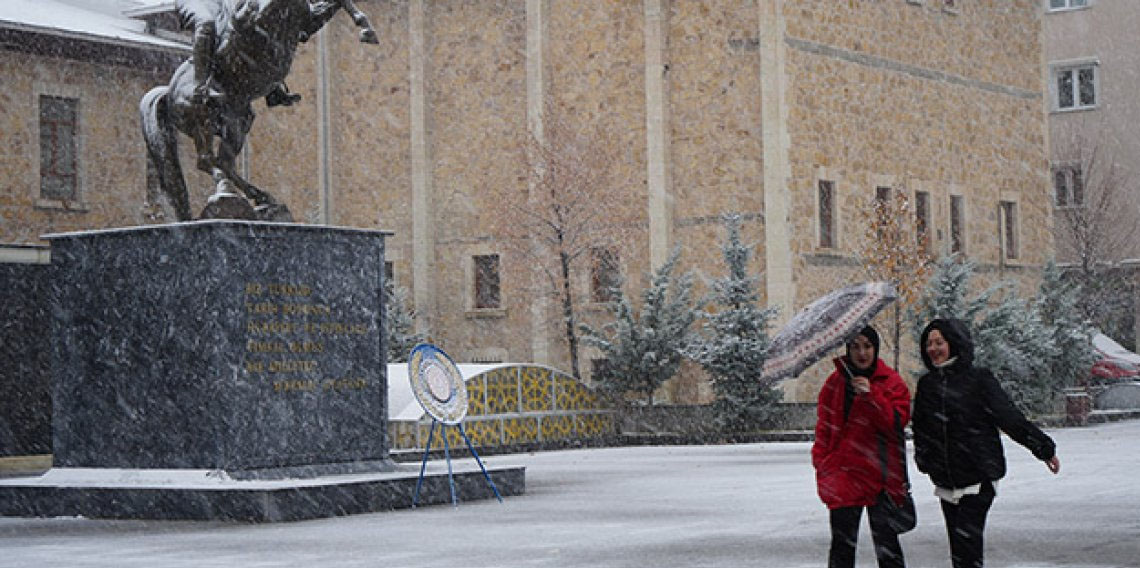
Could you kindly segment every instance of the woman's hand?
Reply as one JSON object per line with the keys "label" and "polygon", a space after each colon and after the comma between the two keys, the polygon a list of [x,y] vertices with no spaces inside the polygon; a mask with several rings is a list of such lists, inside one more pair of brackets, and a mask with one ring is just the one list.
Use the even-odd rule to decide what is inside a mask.
{"label": "woman's hand", "polygon": [[870,392],[870,382],[868,378],[864,377],[856,377],[852,379],[852,386],[854,390],[857,394],[864,394]]}
{"label": "woman's hand", "polygon": [[1054,455],[1055,456],[1045,462],[1049,470],[1054,474],[1058,474],[1060,469],[1060,462],[1058,456]]}

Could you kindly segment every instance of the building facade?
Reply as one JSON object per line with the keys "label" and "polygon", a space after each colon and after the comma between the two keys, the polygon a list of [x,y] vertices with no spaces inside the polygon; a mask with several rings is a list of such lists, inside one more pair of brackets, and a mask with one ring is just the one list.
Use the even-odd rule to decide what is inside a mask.
{"label": "building facade", "polygon": [[[409,289],[419,326],[458,360],[476,362],[527,361],[568,369],[561,314],[504,224],[505,195],[526,196],[534,188],[522,150],[548,130],[552,107],[575,124],[601,125],[609,135],[590,141],[613,159],[611,180],[627,232],[605,264],[620,270],[632,295],[646,283],[643,276],[679,247],[683,266],[713,278],[723,274],[721,214],[742,214],[744,240],[753,244],[764,304],[780,308],[780,322],[831,287],[866,279],[861,253],[866,241],[858,212],[878,191],[901,192],[923,207],[912,222],[925,228],[932,253],[955,250],[978,262],[985,279],[1015,277],[1030,287],[1053,250],[1053,220],[1041,46],[1043,11],[1039,0],[702,0],[357,0],[379,33],[380,45],[360,44],[349,18],[341,16],[300,49],[288,83],[304,100],[287,109],[260,106],[242,161],[243,173],[289,205],[298,221],[392,230],[387,252],[395,282]],[[161,203],[144,208],[148,173],[134,108],[144,91],[167,80],[164,72],[7,48],[0,55],[0,95],[4,142],[1,242],[13,245],[40,244],[39,234],[164,221]],[[56,107],[39,98],[44,84],[81,101],[71,120],[79,125],[78,199],[52,199],[68,181],[53,179],[40,153]],[[659,400],[675,403],[708,403],[713,393],[701,373],[689,369],[658,392]],[[592,287],[605,278],[588,265],[574,272],[572,283],[584,317],[597,321],[606,314]],[[786,385],[788,400],[813,400],[825,370],[821,367]],[[210,183],[188,169],[194,210],[201,210]],[[136,20],[169,12],[169,3],[138,3]]]}
{"label": "building facade", "polygon": [[1121,343],[1134,348],[1137,325],[1136,271],[1140,254],[1140,166],[1134,158],[1140,150],[1140,135],[1133,126],[1140,117],[1140,100],[1135,94],[1140,87],[1140,65],[1134,55],[1140,51],[1140,40],[1132,31],[1140,22],[1138,6],[1125,0],[1046,0],[1043,41],[1049,104],[1050,151],[1058,260],[1079,272],[1089,272],[1125,290],[1118,309],[1110,310],[1124,316],[1094,322]]}

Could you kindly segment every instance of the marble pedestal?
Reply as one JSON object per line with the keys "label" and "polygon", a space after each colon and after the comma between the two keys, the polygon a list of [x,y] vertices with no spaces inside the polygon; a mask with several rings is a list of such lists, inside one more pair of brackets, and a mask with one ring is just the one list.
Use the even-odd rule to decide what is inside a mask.
{"label": "marble pedestal", "polygon": [[395,468],[388,452],[383,300],[384,232],[303,225],[238,221],[202,221],[177,224],[47,235],[52,245],[52,293],[53,469],[33,483],[8,480],[0,488],[0,514],[69,515],[132,518],[221,518],[284,520],[368,510],[366,496],[382,487]]}

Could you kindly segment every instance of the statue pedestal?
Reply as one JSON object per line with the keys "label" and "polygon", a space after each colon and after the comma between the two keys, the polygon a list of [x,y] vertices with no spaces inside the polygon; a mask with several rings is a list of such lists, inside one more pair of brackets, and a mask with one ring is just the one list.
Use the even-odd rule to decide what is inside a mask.
{"label": "statue pedestal", "polygon": [[[383,306],[384,232],[300,225],[235,221],[202,221],[136,228],[49,235],[52,246],[52,351],[54,468],[21,493],[8,480],[0,490],[0,513],[155,518],[239,518],[251,520],[287,520],[357,511],[364,489],[329,491],[330,477],[373,488],[396,469],[389,456]],[[275,503],[265,495],[284,490],[293,497]]]}
{"label": "statue pedestal", "polygon": [[236,478],[275,475],[285,469],[290,477],[340,468],[381,469],[388,460],[385,363],[382,326],[382,281],[385,233],[310,226],[228,221],[206,221],[138,228],[50,235],[56,288],[53,297],[54,466],[79,468],[219,469]]}

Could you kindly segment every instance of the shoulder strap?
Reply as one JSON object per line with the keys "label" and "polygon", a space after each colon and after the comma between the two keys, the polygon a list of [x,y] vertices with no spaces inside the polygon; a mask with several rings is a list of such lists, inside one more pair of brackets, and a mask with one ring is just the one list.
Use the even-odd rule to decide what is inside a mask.
{"label": "shoulder strap", "polygon": [[[900,454],[900,458],[904,487],[909,487],[909,476],[906,458],[905,433],[900,423],[898,411],[893,411],[894,417],[895,429],[898,440]],[[884,435],[879,435],[879,447],[880,463],[884,485],[886,484],[888,477],[888,454]]]}

